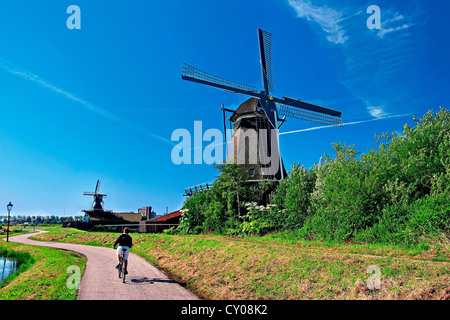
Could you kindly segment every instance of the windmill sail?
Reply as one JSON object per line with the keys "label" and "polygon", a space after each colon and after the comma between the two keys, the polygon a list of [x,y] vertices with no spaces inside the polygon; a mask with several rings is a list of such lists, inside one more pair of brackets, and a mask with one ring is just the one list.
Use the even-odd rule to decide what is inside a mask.
{"label": "windmill sail", "polygon": [[327,125],[340,126],[342,125],[341,112],[315,104],[296,99],[291,98],[287,97],[283,97],[283,99],[274,98],[273,100],[277,103],[278,109],[278,114],[282,116],[290,117],[307,121],[319,123]]}
{"label": "windmill sail", "polygon": [[98,210],[102,211],[104,210],[103,205],[103,198],[108,197],[106,196],[108,195],[99,193],[100,185],[101,181],[99,180],[97,180],[96,189],[95,187],[95,192],[84,192],[83,195],[88,196],[93,196],[93,200],[91,208],[91,210]]}
{"label": "windmill sail", "polygon": [[[249,163],[252,161],[244,161],[249,171],[249,175],[255,179],[272,179],[276,180],[283,179],[285,175],[285,171],[280,151],[278,132],[279,125],[288,117],[335,126],[342,126],[341,112],[301,100],[283,96],[280,100],[269,93],[274,90],[273,68],[272,61],[272,49],[273,35],[258,28],[258,38],[262,79],[264,90],[260,92],[254,87],[223,79],[207,73],[186,64],[183,64],[182,79],[191,81],[222,89],[230,92],[246,94],[252,97],[240,105],[229,119],[234,123],[232,140],[234,143],[232,155],[244,155],[244,159],[257,154],[265,155],[256,163]],[[248,151],[250,132],[257,131],[257,148]],[[279,159],[279,165],[275,172],[268,172],[266,164],[269,157],[274,160],[269,161],[271,165],[278,165],[276,159]],[[259,135],[260,131],[265,131],[267,135]],[[267,139],[273,135],[275,139]]]}
{"label": "windmill sail", "polygon": [[254,87],[246,85],[240,84],[236,82],[228,80],[209,74],[185,63],[184,62],[182,72],[182,80],[188,80],[200,83],[219,88],[225,90],[237,93],[249,94],[250,95],[257,94],[258,90]]}
{"label": "windmill sail", "polygon": [[272,62],[272,42],[273,36],[271,33],[258,29],[258,35],[260,51],[261,65],[263,81],[265,92],[267,94],[272,91],[274,91],[273,73]]}
{"label": "windmill sail", "polygon": [[98,194],[99,193],[100,185],[101,181],[99,180],[98,179],[96,186],[95,193]]}

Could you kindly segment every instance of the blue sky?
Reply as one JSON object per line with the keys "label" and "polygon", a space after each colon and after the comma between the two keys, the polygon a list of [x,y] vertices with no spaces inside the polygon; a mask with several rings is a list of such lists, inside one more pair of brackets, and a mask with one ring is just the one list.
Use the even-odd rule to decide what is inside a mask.
{"label": "blue sky", "polygon": [[[83,1],[8,1],[0,4],[0,170],[0,204],[14,203],[13,215],[34,214],[77,215],[91,205],[91,199],[82,195],[84,191],[93,191],[97,178],[102,180],[101,191],[107,194],[105,208],[117,211],[134,211],[143,206],[153,206],[158,214],[179,209],[182,205],[184,188],[199,183],[213,181],[217,172],[208,164],[175,165],[170,158],[174,142],[170,141],[173,130],[182,128],[193,132],[194,121],[202,121],[204,131],[210,128],[223,129],[220,105],[235,109],[246,97],[181,80],[181,69],[184,62],[223,78],[262,88],[257,35],[257,27],[273,33],[274,95],[295,97],[342,111],[344,126],[340,128],[318,128],[317,124],[291,119],[281,127],[280,146],[286,167],[298,162],[310,168],[325,153],[332,155],[332,142],[356,144],[357,150],[364,152],[375,144],[374,136],[384,132],[401,131],[405,123],[413,124],[412,114],[421,116],[430,109],[438,110],[440,106],[449,107],[449,26],[447,22],[450,6],[449,1],[361,1],[357,0],[329,1],[310,0],[236,1]],[[81,30],[68,30],[66,8],[74,4],[81,8]],[[366,22],[370,15],[366,11],[371,4],[381,9],[381,30],[368,30]]]}

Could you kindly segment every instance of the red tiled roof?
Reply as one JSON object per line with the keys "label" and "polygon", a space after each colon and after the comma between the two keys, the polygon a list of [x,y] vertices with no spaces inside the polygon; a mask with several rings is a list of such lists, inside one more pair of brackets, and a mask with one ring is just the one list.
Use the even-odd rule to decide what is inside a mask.
{"label": "red tiled roof", "polygon": [[147,221],[150,222],[155,222],[166,221],[173,218],[178,217],[182,215],[182,212],[179,210],[176,211],[150,220]]}

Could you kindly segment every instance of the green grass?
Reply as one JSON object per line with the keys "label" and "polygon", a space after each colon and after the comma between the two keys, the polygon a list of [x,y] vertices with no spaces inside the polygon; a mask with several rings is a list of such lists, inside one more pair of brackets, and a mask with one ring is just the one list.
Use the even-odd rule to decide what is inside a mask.
{"label": "green grass", "polygon": [[86,259],[73,252],[43,247],[24,245],[0,240],[0,251],[11,256],[17,257],[22,260],[19,270],[3,282],[0,287],[0,300],[74,300],[77,295],[77,289],[69,289],[67,286],[67,280],[71,274],[66,273],[67,269],[70,265],[75,265],[79,267],[82,275],[84,270]]}
{"label": "green grass", "polygon": [[29,252],[24,252],[16,251],[8,249],[4,246],[0,246],[0,257],[6,258],[10,258],[15,260],[17,264],[17,270],[6,277],[0,284],[0,288],[4,287],[5,285],[16,277],[21,273],[28,269],[35,261],[33,257],[31,256]]}
{"label": "green grass", "polygon": [[[447,245],[406,247],[386,245],[351,243],[344,244],[299,240],[293,232],[284,232],[261,237],[230,237],[211,235],[195,235],[183,236],[160,234],[132,234],[134,243],[133,251],[164,271],[177,281],[185,283],[190,290],[205,299],[415,299],[450,299],[450,254]],[[66,282],[69,276],[66,272],[69,265],[78,265],[84,271],[85,259],[74,253],[57,249],[8,243],[0,241],[0,252],[26,257],[20,271],[8,279],[0,288],[0,299],[34,299],[39,300],[76,299],[77,290],[67,288]],[[47,227],[48,233],[31,237],[37,240],[66,242],[111,247],[119,234],[103,232],[90,232],[58,227]],[[366,283],[368,277],[367,268],[372,265],[380,266],[382,286],[381,290],[368,290]]]}
{"label": "green grass", "polygon": [[[450,298],[450,257],[444,249],[438,252],[431,250],[412,251],[402,247],[353,244],[326,244],[318,242],[296,241],[275,235],[264,237],[237,238],[209,235],[197,235],[183,236],[159,234],[132,234],[135,245],[132,250],[172,276],[175,280],[186,283],[188,288],[201,297],[208,299],[383,299]],[[56,229],[52,232],[38,236],[44,240],[54,240],[68,242],[112,246],[119,233],[88,232]],[[368,290],[366,282],[370,275],[366,271],[370,265],[379,265],[381,272],[382,290]],[[443,262],[434,262],[437,255]]]}

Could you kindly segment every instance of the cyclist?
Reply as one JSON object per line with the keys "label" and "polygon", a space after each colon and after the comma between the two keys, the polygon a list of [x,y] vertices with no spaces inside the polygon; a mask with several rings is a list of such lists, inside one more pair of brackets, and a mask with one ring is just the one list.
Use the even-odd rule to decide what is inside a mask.
{"label": "cyclist", "polygon": [[130,249],[132,246],[132,239],[130,235],[129,234],[129,228],[125,227],[123,231],[123,234],[120,235],[114,244],[114,250],[117,244],[120,246],[117,249],[117,258],[119,263],[117,264],[115,268],[118,269],[120,265],[120,257],[121,251],[122,249],[126,249],[125,254],[124,252],[125,268],[125,274],[128,274],[127,270],[128,262],[128,257]]}

